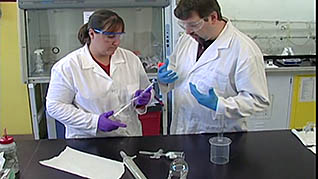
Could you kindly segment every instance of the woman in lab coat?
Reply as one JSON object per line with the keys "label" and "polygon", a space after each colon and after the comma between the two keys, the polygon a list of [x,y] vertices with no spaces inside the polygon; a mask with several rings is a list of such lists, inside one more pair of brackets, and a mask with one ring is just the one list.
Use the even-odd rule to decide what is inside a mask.
{"label": "woman in lab coat", "polygon": [[219,5],[215,0],[180,0],[174,12],[179,21],[180,26],[184,28],[186,33],[181,36],[173,53],[170,57],[170,64],[168,60],[159,70],[158,74],[159,86],[163,93],[167,92],[173,89],[173,116],[170,131],[171,134],[178,134],[201,133],[216,132],[220,131],[220,123],[218,119],[224,119],[225,125],[225,131],[230,132],[247,130],[246,118],[257,112],[264,110],[270,104],[269,99],[262,52],[253,41],[233,26],[230,21],[222,17]]}
{"label": "woman in lab coat", "polygon": [[[51,71],[51,78],[46,99],[47,101],[46,105],[48,114],[65,125],[66,129],[65,138],[81,138],[107,136],[138,136],[142,135],[141,123],[138,118],[138,114],[146,113],[146,106],[151,99],[151,91],[148,90],[141,94],[142,90],[146,88],[150,83],[142,65],[138,57],[128,50],[119,47],[121,37],[124,33],[124,23],[121,17],[111,11],[102,9],[94,12],[90,17],[88,22],[82,26],[78,34],[78,37],[83,46],[67,55],[55,64]],[[115,120],[112,115],[136,96],[139,96],[128,109],[119,114]]]}

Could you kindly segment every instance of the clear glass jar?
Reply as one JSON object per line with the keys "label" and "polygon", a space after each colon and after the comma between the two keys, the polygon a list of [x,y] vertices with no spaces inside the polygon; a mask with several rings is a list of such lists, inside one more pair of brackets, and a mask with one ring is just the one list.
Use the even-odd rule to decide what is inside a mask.
{"label": "clear glass jar", "polygon": [[188,165],[184,158],[184,157],[180,158],[177,158],[172,161],[170,165],[168,177],[167,179],[186,179],[189,169]]}

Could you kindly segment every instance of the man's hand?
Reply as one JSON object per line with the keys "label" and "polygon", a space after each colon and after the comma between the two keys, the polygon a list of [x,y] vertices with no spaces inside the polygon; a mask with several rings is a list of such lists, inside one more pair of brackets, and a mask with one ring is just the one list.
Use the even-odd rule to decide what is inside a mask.
{"label": "man's hand", "polygon": [[167,59],[165,63],[159,68],[157,76],[159,82],[163,84],[167,84],[175,82],[178,78],[177,74],[175,74],[177,73],[171,70],[167,70],[167,68],[169,64],[169,60]]}
{"label": "man's hand", "polygon": [[189,83],[190,87],[191,94],[195,97],[198,102],[198,103],[211,109],[215,111],[216,111],[218,100],[218,98],[215,93],[213,88],[209,89],[209,94],[207,95],[201,94],[197,89],[195,85],[191,83]]}

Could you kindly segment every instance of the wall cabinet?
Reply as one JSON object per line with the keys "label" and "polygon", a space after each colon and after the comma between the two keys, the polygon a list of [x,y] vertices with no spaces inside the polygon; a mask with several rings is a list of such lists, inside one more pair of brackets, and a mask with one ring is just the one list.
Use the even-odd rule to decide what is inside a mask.
{"label": "wall cabinet", "polygon": [[256,130],[266,130],[281,129],[285,129],[289,127],[289,109],[291,97],[292,81],[292,75],[287,73],[273,73],[267,72],[267,80],[270,100],[271,104],[265,111],[257,113],[249,118],[247,124],[250,131]]}
{"label": "wall cabinet", "polygon": [[[249,131],[266,130],[270,130],[296,128],[302,128],[307,122],[311,121],[315,121],[316,112],[315,109],[316,104],[315,97],[316,90],[312,89],[315,85],[315,67],[309,67],[305,68],[299,67],[292,67],[288,68],[272,69],[266,71],[267,80],[271,104],[268,109],[262,112],[257,113],[249,118],[247,122],[248,129]],[[301,95],[300,88],[300,77],[308,77],[310,81],[306,84],[303,84],[302,90],[310,90],[305,95],[310,95],[309,92],[313,96],[311,101],[299,103],[299,95]]]}

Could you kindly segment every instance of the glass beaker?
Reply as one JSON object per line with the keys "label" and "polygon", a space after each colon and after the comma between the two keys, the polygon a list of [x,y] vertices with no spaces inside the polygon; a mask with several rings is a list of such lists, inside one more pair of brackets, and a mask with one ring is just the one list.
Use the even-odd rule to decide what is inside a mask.
{"label": "glass beaker", "polygon": [[168,178],[166,179],[185,179],[187,178],[188,170],[189,170],[187,162],[183,159],[185,158],[177,158],[173,160],[170,165],[169,170]]}
{"label": "glass beaker", "polygon": [[210,147],[210,161],[215,164],[221,165],[225,164],[229,162],[230,146],[231,142],[232,142],[230,138],[221,136],[217,136],[219,137],[214,137],[209,139]]}

